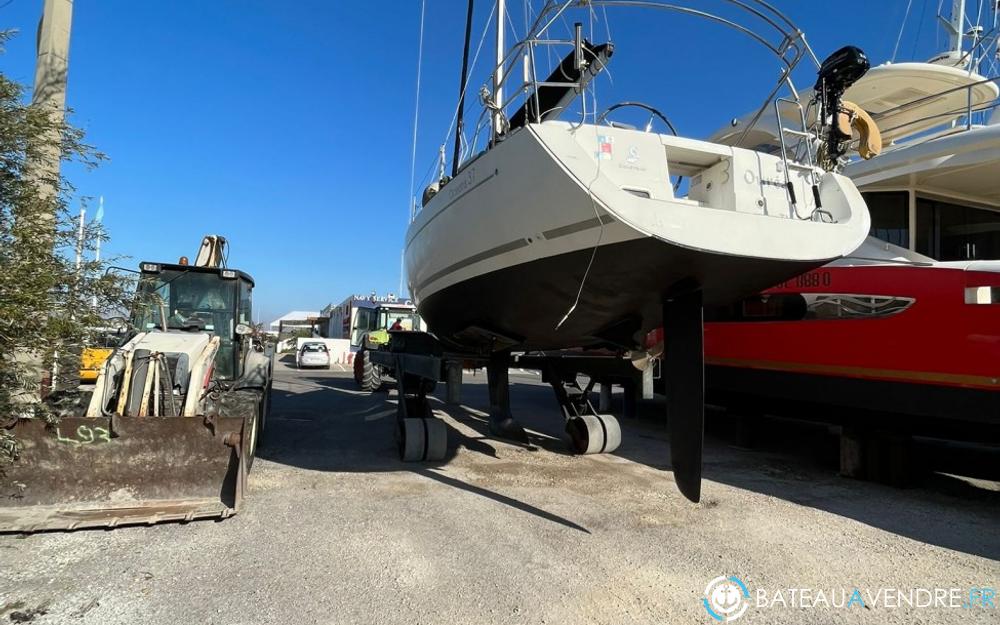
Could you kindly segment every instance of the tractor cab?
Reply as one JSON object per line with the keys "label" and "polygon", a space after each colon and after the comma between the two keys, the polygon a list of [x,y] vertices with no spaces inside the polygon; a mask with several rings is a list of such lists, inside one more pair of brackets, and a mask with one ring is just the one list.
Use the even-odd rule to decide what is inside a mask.
{"label": "tractor cab", "polygon": [[239,325],[250,327],[252,318],[252,291],[254,284],[252,277],[241,271],[226,268],[144,262],[140,266],[140,275],[133,314],[134,327],[140,332],[205,332],[220,337],[220,346],[215,358],[215,376],[222,380],[233,380],[243,375],[244,342],[237,333]]}
{"label": "tractor cab", "polygon": [[357,310],[350,338],[352,346],[369,347],[388,342],[388,332],[397,330],[412,331],[420,331],[426,329],[413,304],[406,302],[382,302],[360,301],[354,304]]}

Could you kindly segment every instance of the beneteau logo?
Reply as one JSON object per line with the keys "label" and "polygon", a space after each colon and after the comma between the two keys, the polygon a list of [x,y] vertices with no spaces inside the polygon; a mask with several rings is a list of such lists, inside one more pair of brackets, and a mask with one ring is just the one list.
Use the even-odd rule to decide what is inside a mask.
{"label": "beneteau logo", "polygon": [[705,590],[705,596],[702,600],[704,606],[709,615],[714,619],[721,622],[729,622],[737,619],[744,614],[750,604],[750,595],[746,585],[736,576],[719,576],[709,582]]}

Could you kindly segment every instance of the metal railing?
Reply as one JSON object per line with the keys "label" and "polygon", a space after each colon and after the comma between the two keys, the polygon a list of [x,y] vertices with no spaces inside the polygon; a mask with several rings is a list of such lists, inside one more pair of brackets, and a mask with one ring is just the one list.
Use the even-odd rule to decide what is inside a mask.
{"label": "metal railing", "polygon": [[[964,114],[964,121],[965,131],[976,125],[974,117],[975,113],[983,113],[992,111],[1000,105],[1000,97],[995,97],[991,100],[983,103],[973,105],[973,90],[978,86],[986,84],[997,84],[1000,88],[1000,75],[927,95],[872,115],[875,121],[888,118],[895,114],[904,112],[953,93],[966,91],[966,102],[965,106],[932,115],[921,117],[893,127],[880,129],[884,133],[893,132],[930,121],[936,118],[950,118],[942,124],[952,123]],[[919,130],[919,132],[930,131],[941,128],[939,124]],[[986,122],[985,115],[980,123]]]}
{"label": "metal railing", "polygon": [[[781,71],[777,81],[753,116],[735,145],[739,146],[784,86],[788,87],[792,101],[799,103],[800,98],[791,80],[791,73],[804,58],[810,59],[818,69],[820,64],[801,30],[786,16],[764,0],[716,0],[717,4],[731,8],[736,15],[728,16],[702,8],[706,0],[688,0],[684,3],[653,0],[547,0],[522,39],[511,46],[491,72],[480,91],[480,98],[483,109],[477,121],[472,140],[463,144],[460,160],[465,163],[470,154],[479,148],[479,142],[488,135],[490,146],[502,138],[506,131],[507,109],[516,104],[524,104],[528,98],[534,98],[534,107],[526,107],[536,123],[547,111],[540,111],[539,87],[572,87],[580,94],[583,90],[579,82],[555,82],[540,80],[537,49],[543,47],[580,46],[579,33],[575,39],[552,38],[547,34],[557,21],[573,8],[620,7],[646,8],[670,11],[704,19],[730,28],[746,36],[772,53],[781,63]],[[498,86],[506,96],[499,103],[493,99]],[[519,62],[523,71],[512,71]],[[584,121],[587,112],[584,104]]]}

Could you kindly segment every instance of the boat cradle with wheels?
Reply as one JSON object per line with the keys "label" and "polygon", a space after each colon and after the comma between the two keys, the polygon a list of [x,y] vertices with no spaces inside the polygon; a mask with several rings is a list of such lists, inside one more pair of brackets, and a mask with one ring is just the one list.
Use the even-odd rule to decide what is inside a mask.
{"label": "boat cradle with wheels", "polygon": [[[621,429],[614,415],[598,412],[590,400],[590,392],[597,381],[622,383],[628,390],[633,388],[639,374],[627,360],[615,354],[588,356],[580,353],[552,352],[518,356],[512,360],[507,354],[493,354],[486,357],[445,352],[440,342],[430,333],[397,331],[390,333],[390,341],[380,348],[368,352],[370,361],[378,376],[389,375],[395,379],[398,391],[397,412],[397,441],[400,458],[405,461],[441,461],[447,452],[447,427],[433,413],[427,398],[439,381],[457,382],[448,378],[448,369],[473,364],[487,368],[490,402],[489,417],[492,434],[527,445],[528,437],[513,418],[509,401],[509,366],[542,370],[544,380],[552,386],[564,418],[568,444],[572,452],[581,455],[614,452],[621,443]],[[577,379],[580,373],[589,374],[590,380],[586,386],[581,386]]]}

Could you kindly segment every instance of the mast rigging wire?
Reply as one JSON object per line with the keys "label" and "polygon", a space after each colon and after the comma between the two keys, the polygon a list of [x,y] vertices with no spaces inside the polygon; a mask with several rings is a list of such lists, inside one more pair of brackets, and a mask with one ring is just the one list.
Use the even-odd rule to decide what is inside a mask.
{"label": "mast rigging wire", "polygon": [[895,62],[904,30],[909,17],[912,5],[912,0],[908,0],[905,12],[893,51],[890,62]]}
{"label": "mast rigging wire", "polygon": [[911,59],[916,57],[916,50],[920,40],[920,33],[921,35],[925,13],[926,15],[927,0],[923,0],[919,19],[917,21],[917,30],[910,56]]}
{"label": "mast rigging wire", "polygon": [[408,220],[412,220],[414,212],[414,198],[415,192],[414,185],[419,115],[420,93],[422,62],[423,43],[424,35],[424,23],[426,0],[421,0],[419,35],[416,86],[412,140],[411,161],[409,190],[408,203],[410,204]]}
{"label": "mast rigging wire", "polygon": [[[494,3],[493,7],[485,25],[484,24],[483,32],[471,65],[469,72],[470,75],[474,72],[480,53],[486,37],[489,31],[489,27],[492,22],[493,15],[496,9],[496,4]],[[446,145],[457,120],[458,111],[456,103],[456,109],[451,121],[444,135],[444,139],[440,145]],[[421,180],[421,185],[427,182],[430,178],[433,170],[438,163],[438,158],[431,159],[426,171]],[[463,137],[463,145],[467,144]],[[466,91],[470,82],[466,86]]]}
{"label": "mast rigging wire", "polygon": [[[411,154],[411,161],[408,200],[408,213],[407,224],[413,220],[415,213],[416,203],[414,186],[415,178],[416,154],[419,120],[420,93],[425,16],[426,0],[421,0],[418,45],[417,72],[416,77],[414,113]],[[399,281],[399,294],[401,298],[403,294],[405,255],[405,241],[401,253]]]}
{"label": "mast rigging wire", "polygon": [[[496,11],[496,2],[494,2],[489,16],[484,26],[482,35],[480,40],[469,71],[470,76],[474,72],[478,59],[487,35],[489,31],[489,27],[492,22],[493,16]],[[441,143],[446,143],[457,121],[458,113],[458,107],[456,103],[456,109],[451,121],[444,136],[444,141]],[[473,81],[468,81],[465,89],[461,95],[463,99],[467,93],[468,86]]]}
{"label": "mast rigging wire", "polygon": [[[577,309],[582,293],[587,281],[598,251],[602,243],[605,230],[605,224],[598,209],[597,201],[592,190],[593,184],[600,178],[602,161],[598,159],[594,178],[587,184],[587,193],[599,226],[599,232],[583,275],[581,279],[573,303],[553,329],[557,332]],[[582,127],[586,120],[586,99],[585,96],[582,100],[582,122],[577,128]],[[595,133],[599,133],[599,129],[595,126]]]}

